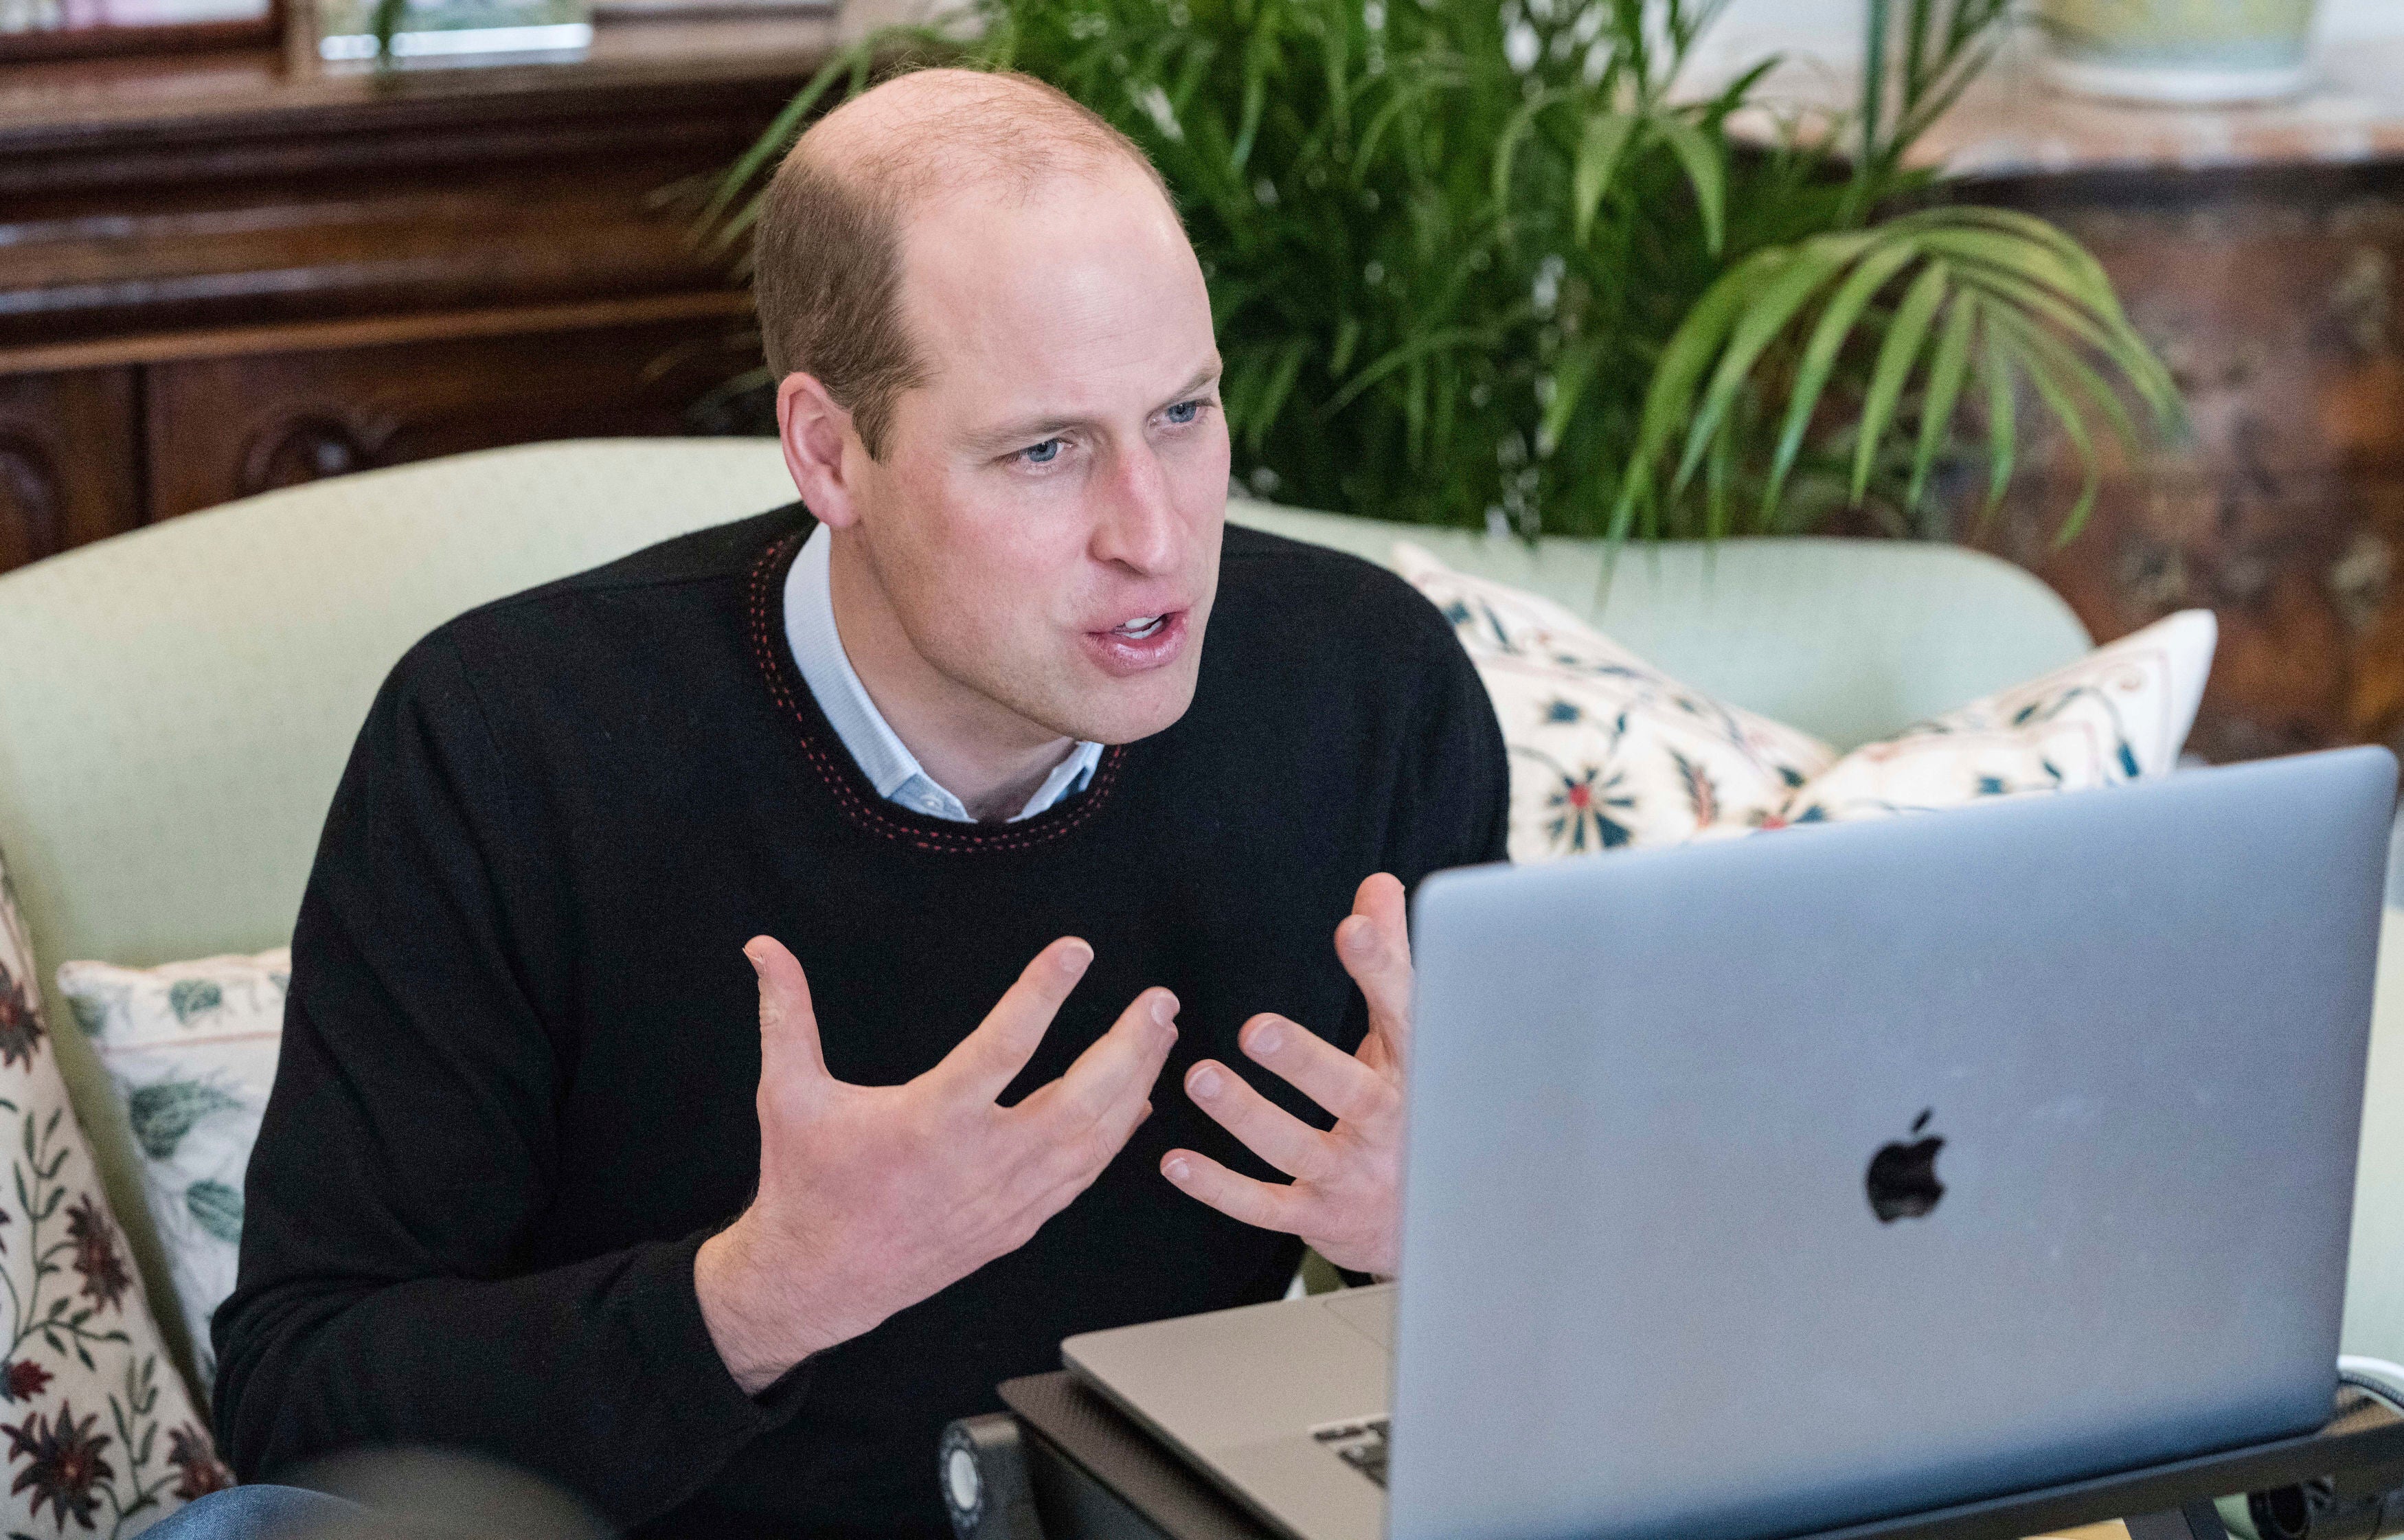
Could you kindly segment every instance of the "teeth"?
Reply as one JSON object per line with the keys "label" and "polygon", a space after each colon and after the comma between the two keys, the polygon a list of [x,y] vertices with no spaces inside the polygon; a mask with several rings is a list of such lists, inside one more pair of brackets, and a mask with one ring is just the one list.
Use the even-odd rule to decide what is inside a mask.
{"label": "teeth", "polygon": [[1164,614],[1132,620],[1113,629],[1113,633],[1136,639],[1146,637],[1158,629],[1165,620]]}

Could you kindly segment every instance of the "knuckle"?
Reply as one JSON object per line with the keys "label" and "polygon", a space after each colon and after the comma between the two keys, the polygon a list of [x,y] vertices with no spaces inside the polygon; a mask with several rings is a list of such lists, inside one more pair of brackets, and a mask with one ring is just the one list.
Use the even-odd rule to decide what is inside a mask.
{"label": "knuckle", "polygon": [[1034,1168],[1041,1186],[1049,1189],[1077,1181],[1083,1166],[1082,1137],[1065,1137],[1052,1141]]}

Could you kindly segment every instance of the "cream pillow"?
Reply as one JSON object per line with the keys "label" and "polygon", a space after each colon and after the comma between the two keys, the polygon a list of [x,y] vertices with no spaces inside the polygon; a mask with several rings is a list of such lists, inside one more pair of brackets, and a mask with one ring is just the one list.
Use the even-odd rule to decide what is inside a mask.
{"label": "cream pillow", "polygon": [[231,1484],[180,1376],[172,1367],[119,1228],[108,1211],[83,1132],[71,1113],[33,975],[32,947],[0,860],[0,1143],[11,1170],[0,1193],[0,1268],[8,1285],[0,1297],[9,1338],[0,1361],[0,1437],[6,1437],[6,1494],[0,1494],[0,1533],[82,1531],[132,1536],[193,1498]]}
{"label": "cream pillow", "polygon": [[1557,603],[1512,587],[1455,571],[1415,544],[1401,541],[1393,550],[1395,568],[1452,621],[1494,704],[1511,759],[1510,858],[1521,863],[1622,847],[1682,843],[1716,825],[1743,830],[1772,819],[1800,787],[1838,760],[1835,750],[1813,736],[1703,695],[1653,667]]}
{"label": "cream pillow", "polygon": [[275,1070],[290,970],[288,947],[251,956],[227,956],[139,970],[90,961],[64,963],[56,974],[59,987],[105,1069],[132,1131],[145,1195],[190,1334],[203,1390],[214,1379],[211,1315],[235,1285],[245,1175]]}
{"label": "cream pillow", "polygon": [[1998,796],[2102,787],[2171,770],[2199,707],[2217,634],[2209,610],[2177,613],[2048,675],[1990,695],[1842,756],[1809,735],[1703,695],[1632,655],[1579,616],[1543,597],[1448,568],[1422,549],[1404,541],[1394,548],[1394,567],[1451,620],[1495,707],[1512,762],[1510,858],[1523,864],[1586,851],[1725,837],[1796,823],[1853,819],[1955,805]]}
{"label": "cream pillow", "polygon": [[1850,753],[1798,789],[1773,821],[1783,823],[1859,819],[2003,796],[2095,788],[2166,774],[2174,767],[2201,702],[2216,642],[2216,620],[2208,609],[2177,612],[2040,679],[2006,689]]}

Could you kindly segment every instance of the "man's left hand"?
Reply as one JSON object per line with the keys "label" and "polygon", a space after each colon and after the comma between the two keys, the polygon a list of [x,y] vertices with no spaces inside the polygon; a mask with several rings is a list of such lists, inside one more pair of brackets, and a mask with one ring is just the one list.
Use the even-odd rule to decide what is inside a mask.
{"label": "man's left hand", "polygon": [[1173,1149],[1163,1157],[1162,1173],[1181,1191],[1243,1223],[1297,1235],[1337,1267],[1390,1277],[1398,1271],[1405,1070],[1409,1042],[1412,970],[1403,886],[1394,876],[1380,872],[1361,883],[1351,915],[1335,928],[1335,951],[1367,1002],[1369,1028],[1357,1054],[1349,1055],[1295,1023],[1274,1014],[1256,1015],[1238,1034],[1245,1056],[1281,1076],[1337,1119],[1333,1128],[1321,1132],[1267,1099],[1227,1067],[1209,1059],[1195,1064],[1183,1078],[1186,1093],[1202,1110],[1262,1159],[1294,1179],[1285,1185],[1252,1180],[1194,1150]]}

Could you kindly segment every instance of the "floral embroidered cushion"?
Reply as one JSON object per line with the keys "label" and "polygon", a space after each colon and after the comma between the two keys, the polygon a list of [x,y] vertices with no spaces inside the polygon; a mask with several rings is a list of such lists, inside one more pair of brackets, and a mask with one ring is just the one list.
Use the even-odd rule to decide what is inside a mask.
{"label": "floral embroidered cushion", "polygon": [[140,970],[91,961],[68,962],[57,971],[59,989],[95,1052],[128,1118],[147,1203],[189,1328],[203,1392],[214,1378],[209,1320],[234,1285],[243,1211],[243,1180],[275,1071],[290,969],[288,947],[251,956],[227,956]]}
{"label": "floral embroidered cushion", "polygon": [[1451,619],[1495,705],[1512,761],[1511,859],[1523,863],[1586,851],[1725,837],[1796,823],[1844,820],[1957,805],[1989,797],[2103,787],[2171,770],[2195,717],[2217,637],[2209,610],[2182,611],[2042,678],[2005,690],[1841,756],[1808,735],[1712,699],[1664,675],[1562,607],[1528,593],[1450,570],[1419,547],[1399,542],[1394,566]]}
{"label": "floral embroidered cushion", "polygon": [[1984,798],[2095,788],[2166,774],[2174,767],[2200,705],[2216,643],[2216,621],[2210,610],[2191,609],[2172,615],[2046,676],[2004,690],[1850,753],[1798,790],[1771,821],[1778,823],[1848,820],[1957,805]]}
{"label": "floral embroidered cushion", "polygon": [[8,1339],[0,1360],[0,1437],[6,1437],[6,1494],[0,1498],[0,1533],[89,1532],[114,1540],[137,1533],[184,1503],[231,1484],[182,1379],[169,1361],[116,1223],[107,1208],[82,1129],[71,1113],[32,970],[32,947],[0,858],[0,1124],[12,1178],[0,1191],[0,1262]]}
{"label": "floral embroidered cushion", "polygon": [[1798,789],[1838,759],[1834,749],[1811,735],[1712,699],[1661,673],[1563,607],[1522,590],[1455,571],[1415,544],[1397,542],[1392,564],[1452,621],[1495,706],[1513,764],[1509,854],[1516,863],[1631,846],[1679,844],[1714,827],[1745,829],[1772,819]]}

